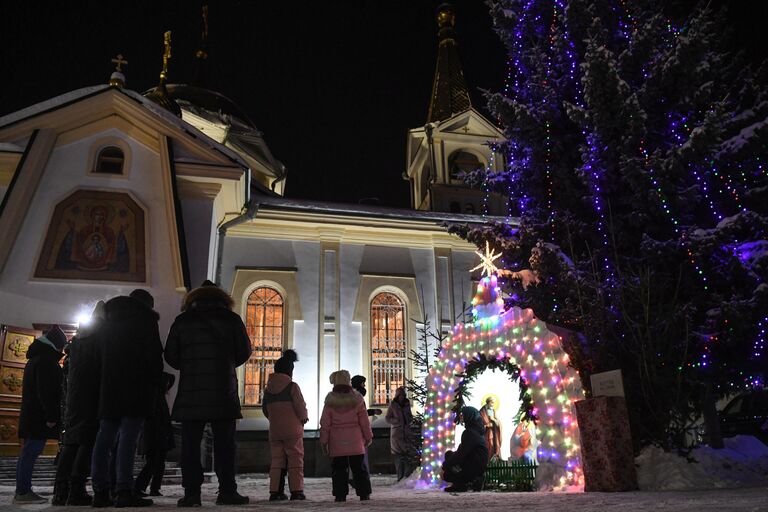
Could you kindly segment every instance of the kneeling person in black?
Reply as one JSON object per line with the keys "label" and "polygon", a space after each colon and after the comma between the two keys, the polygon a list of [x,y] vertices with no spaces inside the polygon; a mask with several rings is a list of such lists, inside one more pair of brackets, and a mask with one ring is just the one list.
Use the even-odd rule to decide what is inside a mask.
{"label": "kneeling person in black", "polygon": [[456,452],[450,451],[446,452],[445,460],[442,466],[443,472],[443,480],[453,484],[443,490],[447,492],[466,492],[471,484],[475,490],[482,490],[482,480],[488,461],[488,448],[485,438],[485,429],[478,410],[473,407],[465,406],[461,412],[465,428],[461,438],[461,442]]}

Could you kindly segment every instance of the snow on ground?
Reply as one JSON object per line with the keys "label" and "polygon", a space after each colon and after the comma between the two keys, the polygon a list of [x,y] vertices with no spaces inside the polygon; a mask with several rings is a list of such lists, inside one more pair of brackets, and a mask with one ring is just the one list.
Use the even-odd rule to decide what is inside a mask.
{"label": "snow on ground", "polygon": [[[330,478],[307,478],[305,484],[307,502],[268,502],[268,483],[265,475],[247,474],[238,476],[239,492],[251,497],[251,504],[241,507],[215,507],[216,484],[205,484],[203,490],[203,508],[224,512],[248,510],[271,511],[318,511],[335,510],[349,512],[428,511],[507,511],[511,510],[576,512],[621,510],[621,512],[646,512],[654,510],[709,512],[736,511],[765,512],[768,508],[768,486],[702,491],[666,491],[619,493],[554,493],[550,492],[516,493],[481,492],[452,495],[438,490],[411,490],[395,484],[390,476],[377,476],[373,478],[373,493],[371,501],[361,502],[352,494],[345,503],[333,503]],[[48,510],[58,512],[85,512],[93,509],[77,507],[52,507],[45,505],[19,507],[10,504],[13,494],[13,487],[0,487],[0,510]],[[163,486],[164,497],[156,498],[156,505],[147,510],[177,510],[176,501],[184,493],[179,485]],[[36,488],[39,493],[50,496],[52,488]]]}
{"label": "snow on ground", "polygon": [[[768,447],[752,436],[742,435],[724,439],[725,449],[716,450],[704,445],[692,451],[688,458],[692,463],[674,453],[666,453],[658,447],[646,447],[636,459],[638,467],[638,482],[641,490],[681,490],[714,489],[761,485],[768,486]],[[763,510],[768,511],[768,493]]]}
{"label": "snow on ground", "polygon": [[[479,512],[515,510],[585,512],[619,510],[623,512],[647,512],[651,510],[666,510],[678,512],[711,512],[734,511],[768,512],[768,448],[752,436],[738,436],[725,440],[725,449],[719,450],[703,447],[694,450],[690,457],[695,463],[653,447],[646,448],[636,460],[641,491],[624,493],[547,492],[515,493],[493,492],[450,494],[437,489],[414,489],[416,476],[396,484],[392,476],[372,476],[373,492],[371,501],[362,502],[351,492],[346,503],[333,503],[330,478],[306,478],[304,490],[309,500],[302,502],[268,502],[268,480],[265,474],[244,474],[238,476],[239,492],[252,498],[250,505],[238,507],[215,507],[217,485],[213,483],[203,485],[203,508],[224,512],[245,510],[284,511],[315,511],[336,510],[349,512],[430,511],[468,511]],[[57,512],[83,512],[92,509],[77,507],[53,507],[46,505],[15,506],[11,504],[14,491],[12,486],[0,486],[0,510],[51,510]],[[165,496],[155,499],[155,506],[148,510],[178,510],[175,503],[184,493],[180,485],[166,485],[162,490]],[[48,498],[52,493],[52,487],[37,487],[35,491]]]}

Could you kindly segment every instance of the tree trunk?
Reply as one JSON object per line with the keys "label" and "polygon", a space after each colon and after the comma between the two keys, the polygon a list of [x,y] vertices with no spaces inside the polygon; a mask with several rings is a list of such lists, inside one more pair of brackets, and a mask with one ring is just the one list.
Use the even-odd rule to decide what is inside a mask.
{"label": "tree trunk", "polygon": [[719,419],[716,408],[716,401],[712,389],[712,384],[708,381],[706,384],[703,402],[703,412],[706,435],[706,441],[710,447],[717,449],[724,448],[723,438],[722,438]]}

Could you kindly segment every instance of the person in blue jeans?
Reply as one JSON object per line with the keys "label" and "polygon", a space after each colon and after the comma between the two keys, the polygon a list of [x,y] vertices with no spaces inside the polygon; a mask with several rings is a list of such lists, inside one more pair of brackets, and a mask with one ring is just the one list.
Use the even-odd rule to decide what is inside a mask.
{"label": "person in blue jeans", "polygon": [[17,462],[15,494],[13,504],[26,504],[47,503],[47,499],[41,497],[32,491],[32,475],[35,463],[45,446],[47,439],[58,439],[60,428],[60,402],[62,371],[59,365],[63,349],[67,342],[66,334],[57,326],[53,326],[46,334],[33,341],[26,354],[28,362],[24,370],[22,389],[22,399],[19,423],[19,436],[23,443]]}
{"label": "person in blue jeans", "polygon": [[[93,450],[91,476],[94,493],[92,506],[97,507],[134,507],[151,505],[153,501],[134,494],[133,468],[138,437],[142,429],[144,419],[152,416],[161,385],[163,372],[162,349],[158,327],[159,315],[153,310],[154,300],[146,290],[136,289],[128,296],[115,297],[105,304],[106,319],[101,332],[103,342],[99,347],[101,365],[98,414],[99,428]],[[110,495],[109,453],[114,448],[116,470],[114,503]]]}

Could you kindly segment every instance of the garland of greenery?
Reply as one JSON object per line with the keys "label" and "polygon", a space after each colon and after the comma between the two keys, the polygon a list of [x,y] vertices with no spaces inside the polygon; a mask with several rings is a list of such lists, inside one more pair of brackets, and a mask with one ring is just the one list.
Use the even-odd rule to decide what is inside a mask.
{"label": "garland of greenery", "polygon": [[521,404],[519,412],[515,417],[515,421],[532,421],[536,423],[539,419],[535,416],[533,405],[526,380],[520,377],[520,367],[512,363],[506,358],[498,358],[479,353],[465,365],[464,372],[456,375],[460,380],[455,393],[454,404],[452,409],[455,423],[459,423],[461,410],[464,406],[467,390],[480,374],[487,370],[499,370],[507,373],[512,381],[517,381],[519,386],[519,399]]}

